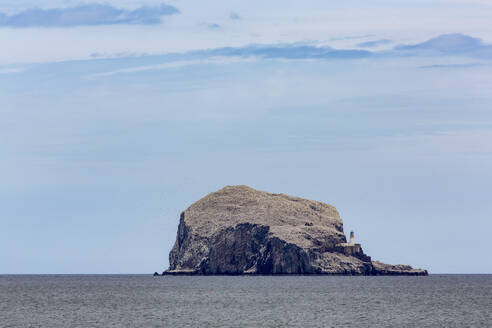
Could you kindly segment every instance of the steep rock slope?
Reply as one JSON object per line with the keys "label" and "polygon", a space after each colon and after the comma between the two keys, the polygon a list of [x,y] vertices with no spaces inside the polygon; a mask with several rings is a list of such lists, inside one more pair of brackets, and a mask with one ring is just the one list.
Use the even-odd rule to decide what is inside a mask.
{"label": "steep rock slope", "polygon": [[394,266],[371,261],[371,258],[363,253],[362,249],[343,245],[346,241],[342,221],[336,208],[324,203],[281,194],[274,194],[256,190],[246,186],[229,186],[210,194],[193,204],[181,214],[176,242],[169,255],[170,267],[163,274],[347,274],[366,275],[389,274],[426,275],[426,271],[400,265]]}

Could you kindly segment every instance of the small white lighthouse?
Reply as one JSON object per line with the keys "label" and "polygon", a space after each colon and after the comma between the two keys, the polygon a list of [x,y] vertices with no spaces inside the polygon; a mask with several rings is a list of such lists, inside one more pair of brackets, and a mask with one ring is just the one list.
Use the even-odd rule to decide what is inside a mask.
{"label": "small white lighthouse", "polygon": [[350,233],[350,237],[348,245],[350,246],[354,246],[355,244],[355,242],[354,231],[351,231]]}

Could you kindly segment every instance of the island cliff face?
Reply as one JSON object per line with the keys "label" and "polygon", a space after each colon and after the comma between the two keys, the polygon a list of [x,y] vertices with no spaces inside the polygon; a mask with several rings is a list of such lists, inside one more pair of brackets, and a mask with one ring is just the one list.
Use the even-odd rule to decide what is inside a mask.
{"label": "island cliff face", "polygon": [[193,204],[181,214],[176,241],[169,255],[170,267],[163,274],[201,274],[205,275],[220,274],[236,275],[241,274],[337,274],[360,275],[427,275],[427,271],[403,265],[389,265],[374,261],[364,253],[360,245],[347,243],[343,228],[343,224],[335,207],[324,203],[281,194],[274,194],[256,190],[246,186],[228,186],[218,191],[210,194]]}

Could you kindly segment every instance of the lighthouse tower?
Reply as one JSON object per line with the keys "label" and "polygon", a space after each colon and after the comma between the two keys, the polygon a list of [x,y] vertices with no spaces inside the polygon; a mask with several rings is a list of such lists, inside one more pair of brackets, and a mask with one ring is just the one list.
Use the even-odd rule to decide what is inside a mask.
{"label": "lighthouse tower", "polygon": [[350,233],[350,237],[348,245],[353,246],[355,245],[355,242],[354,231],[351,231]]}

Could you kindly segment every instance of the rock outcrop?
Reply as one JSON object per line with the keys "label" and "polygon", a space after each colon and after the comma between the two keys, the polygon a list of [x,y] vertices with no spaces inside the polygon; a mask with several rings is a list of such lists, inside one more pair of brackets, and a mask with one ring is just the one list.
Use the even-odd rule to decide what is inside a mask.
{"label": "rock outcrop", "polygon": [[246,186],[228,186],[218,191],[210,194],[193,204],[181,214],[176,242],[169,255],[170,268],[162,274],[226,274],[230,275],[247,274],[335,274],[358,275],[427,275],[427,271],[402,265],[389,265],[374,261],[364,253],[359,244],[351,245],[347,244],[342,221],[336,208],[324,203],[281,194],[274,194],[256,190]]}

